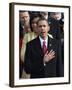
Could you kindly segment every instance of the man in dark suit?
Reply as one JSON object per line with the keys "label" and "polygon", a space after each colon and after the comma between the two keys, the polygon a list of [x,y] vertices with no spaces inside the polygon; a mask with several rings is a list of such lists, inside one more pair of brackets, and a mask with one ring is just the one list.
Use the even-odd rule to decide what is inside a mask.
{"label": "man in dark suit", "polygon": [[27,74],[30,74],[30,78],[39,78],[54,77],[62,77],[64,76],[63,71],[63,69],[61,57],[61,48],[59,43],[53,38],[48,36],[48,32],[50,28],[47,20],[43,18],[44,19],[39,19],[38,24],[37,22],[39,32],[40,34],[37,38],[27,43],[25,57],[24,68]]}

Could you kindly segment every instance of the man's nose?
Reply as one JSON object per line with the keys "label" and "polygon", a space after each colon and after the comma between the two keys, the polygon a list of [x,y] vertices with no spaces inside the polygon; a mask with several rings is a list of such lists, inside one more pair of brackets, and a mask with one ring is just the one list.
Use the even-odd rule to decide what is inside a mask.
{"label": "man's nose", "polygon": [[24,18],[25,22],[27,19],[28,18]]}
{"label": "man's nose", "polygon": [[42,25],[41,29],[43,30],[44,28]]}

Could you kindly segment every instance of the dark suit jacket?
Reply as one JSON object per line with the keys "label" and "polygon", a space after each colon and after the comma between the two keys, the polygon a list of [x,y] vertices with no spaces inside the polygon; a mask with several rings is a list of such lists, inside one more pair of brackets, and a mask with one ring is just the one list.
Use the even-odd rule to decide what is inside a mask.
{"label": "dark suit jacket", "polygon": [[47,63],[46,62],[46,66],[44,66],[43,59],[43,54],[39,38],[38,36],[37,38],[33,40],[28,43],[27,44],[25,56],[24,68],[26,72],[27,73],[31,74],[31,78],[37,78],[52,77],[59,77],[63,76],[63,68],[62,64],[61,60],[62,62],[61,57],[61,50],[60,52],[61,49],[57,41],[56,40],[49,37],[48,38],[48,50],[49,52],[52,48],[55,52],[55,58]]}

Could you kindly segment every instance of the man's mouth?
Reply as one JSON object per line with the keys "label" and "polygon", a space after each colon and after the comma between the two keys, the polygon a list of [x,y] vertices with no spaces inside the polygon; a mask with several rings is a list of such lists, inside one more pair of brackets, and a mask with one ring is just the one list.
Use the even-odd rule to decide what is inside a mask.
{"label": "man's mouth", "polygon": [[41,32],[43,34],[46,32]]}

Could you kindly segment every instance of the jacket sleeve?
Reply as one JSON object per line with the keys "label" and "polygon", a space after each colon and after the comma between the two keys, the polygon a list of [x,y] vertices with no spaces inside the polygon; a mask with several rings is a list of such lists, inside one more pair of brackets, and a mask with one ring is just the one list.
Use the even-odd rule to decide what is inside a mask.
{"label": "jacket sleeve", "polygon": [[27,42],[26,46],[25,57],[24,65],[24,69],[28,75],[29,74],[31,73],[31,59],[30,61],[31,53],[30,46]]}

